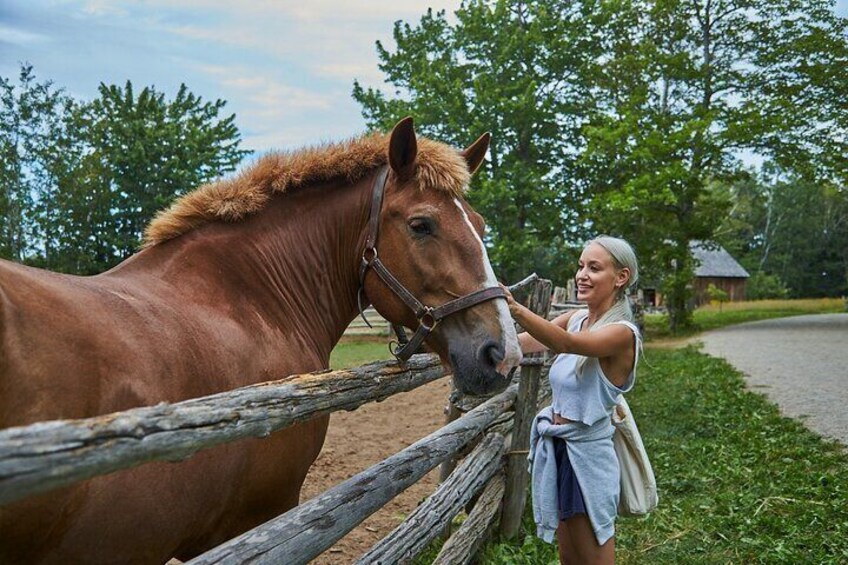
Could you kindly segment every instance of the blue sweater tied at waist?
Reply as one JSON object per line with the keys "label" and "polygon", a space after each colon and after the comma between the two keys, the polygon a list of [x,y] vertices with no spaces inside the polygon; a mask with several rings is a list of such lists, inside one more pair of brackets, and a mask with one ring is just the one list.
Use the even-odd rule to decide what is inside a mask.
{"label": "blue sweater tied at waist", "polygon": [[613,447],[612,438],[614,431],[610,418],[603,418],[590,426],[580,422],[575,422],[559,425],[553,424],[553,409],[550,405],[535,416],[531,431],[530,450],[528,458],[530,464],[533,511],[539,537],[548,542],[552,542],[559,522],[557,487],[557,468],[553,438],[565,439],[570,461],[580,486],[588,516],[598,542],[601,546],[614,535],[614,524],[618,506],[620,483],[620,472],[619,463]]}

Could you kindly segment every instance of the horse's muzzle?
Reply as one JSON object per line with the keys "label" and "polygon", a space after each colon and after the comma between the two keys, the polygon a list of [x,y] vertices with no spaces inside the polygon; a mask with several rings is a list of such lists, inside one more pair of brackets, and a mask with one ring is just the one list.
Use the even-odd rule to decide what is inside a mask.
{"label": "horse's muzzle", "polygon": [[511,380],[510,376],[499,373],[497,367],[504,358],[504,348],[493,341],[487,341],[474,352],[451,349],[449,356],[454,374],[454,381],[457,387],[463,394],[486,395],[495,393],[505,389]]}

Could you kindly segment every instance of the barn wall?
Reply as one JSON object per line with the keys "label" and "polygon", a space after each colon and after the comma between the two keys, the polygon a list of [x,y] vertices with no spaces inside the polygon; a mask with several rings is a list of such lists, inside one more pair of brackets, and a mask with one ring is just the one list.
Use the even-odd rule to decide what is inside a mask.
{"label": "barn wall", "polygon": [[707,290],[710,284],[728,293],[730,302],[745,300],[746,284],[747,278],[696,277],[694,286],[696,304],[698,306],[709,303],[710,299]]}

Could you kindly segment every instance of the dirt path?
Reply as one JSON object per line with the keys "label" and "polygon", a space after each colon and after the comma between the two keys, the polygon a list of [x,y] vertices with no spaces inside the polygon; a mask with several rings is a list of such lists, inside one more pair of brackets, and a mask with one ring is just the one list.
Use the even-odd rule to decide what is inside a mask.
{"label": "dirt path", "polygon": [[723,358],[745,374],[749,386],[765,395],[779,406],[784,415],[801,420],[806,426],[823,436],[835,439],[848,446],[848,411],[846,407],[848,376],[848,314],[819,314],[775,319],[741,324],[705,333],[698,338],[704,345],[705,353]]}
{"label": "dirt path", "polygon": [[[340,412],[332,415],[326,441],[320,455],[313,465],[301,492],[301,501],[305,501],[399,451],[443,426],[445,422],[444,410],[451,388],[450,378],[446,377],[410,392],[395,395],[380,403],[370,403],[353,412]],[[438,482],[437,468],[365,521],[312,563],[323,565],[340,565],[352,563],[377,542],[393,530],[415,507],[435,490]]]}

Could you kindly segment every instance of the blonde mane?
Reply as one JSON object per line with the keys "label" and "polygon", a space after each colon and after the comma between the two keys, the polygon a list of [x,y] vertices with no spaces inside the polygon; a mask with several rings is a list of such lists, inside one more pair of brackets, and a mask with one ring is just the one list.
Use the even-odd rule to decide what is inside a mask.
{"label": "blonde mane", "polygon": [[[175,238],[195,228],[214,221],[236,222],[262,209],[272,195],[312,184],[336,180],[354,183],[367,175],[373,169],[387,162],[389,136],[382,134],[371,134],[338,143],[302,149],[298,151],[268,154],[233,177],[206,184],[179,198],[168,208],[158,213],[145,230],[143,246],[148,247]],[[419,189],[447,191],[455,196],[464,194],[470,179],[467,162],[457,150],[441,143],[419,137],[416,178]]]}

